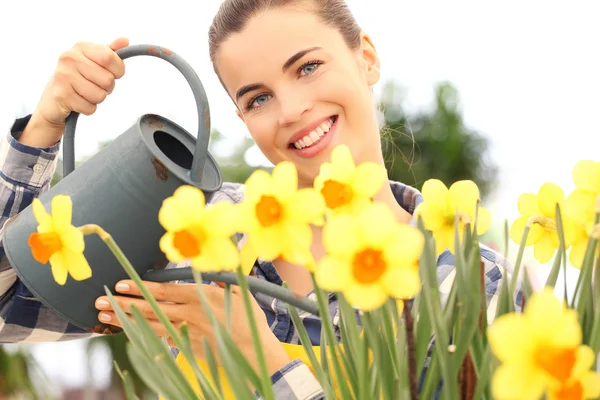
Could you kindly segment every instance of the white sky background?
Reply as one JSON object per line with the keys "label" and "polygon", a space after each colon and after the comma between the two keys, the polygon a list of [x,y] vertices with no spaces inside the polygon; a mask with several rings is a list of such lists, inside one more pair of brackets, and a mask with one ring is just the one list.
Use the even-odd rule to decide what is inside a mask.
{"label": "white sky background", "polygon": [[[568,193],[572,188],[571,168],[580,159],[600,160],[600,138],[598,116],[600,85],[599,26],[600,4],[594,1],[505,1],[499,2],[461,1],[347,0],[362,27],[372,35],[381,57],[383,80],[394,79],[406,89],[409,111],[431,106],[435,82],[447,80],[457,87],[466,124],[491,139],[491,157],[500,167],[499,185],[493,199],[486,205],[493,213],[497,223],[517,217],[516,202],[521,192],[536,192],[544,181],[556,182]],[[209,97],[213,126],[233,142],[247,135],[245,127],[235,115],[233,106],[214,74],[208,56],[207,33],[211,20],[221,1],[205,0],[195,3],[182,0],[158,1],[119,1],[85,2],[70,0],[44,1],[4,1],[0,7],[0,129],[9,129],[14,117],[32,111],[56,64],[58,55],[80,40],[108,43],[118,36],[128,36],[132,44],[145,43],[168,47],[189,62],[201,78]],[[157,58],[135,57],[126,61],[127,74],[94,116],[79,118],[76,146],[77,156],[94,152],[99,141],[113,138],[127,129],[142,114],[155,113],[171,118],[195,134],[197,123],[192,95],[184,79],[172,66]],[[84,374],[79,343],[38,345],[35,350],[53,378],[75,384],[80,383]],[[248,155],[248,162],[255,164],[265,161],[257,151]],[[73,362],[73,368],[63,368]]]}

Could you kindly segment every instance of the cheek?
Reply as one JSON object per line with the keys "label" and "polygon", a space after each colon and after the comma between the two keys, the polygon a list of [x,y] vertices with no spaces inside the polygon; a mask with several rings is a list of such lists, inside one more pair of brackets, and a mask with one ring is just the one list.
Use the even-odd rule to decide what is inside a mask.
{"label": "cheek", "polygon": [[256,144],[264,155],[273,163],[279,162],[275,158],[276,146],[277,124],[276,126],[277,119],[270,113],[265,113],[261,115],[257,115],[246,121],[246,125],[249,132]]}

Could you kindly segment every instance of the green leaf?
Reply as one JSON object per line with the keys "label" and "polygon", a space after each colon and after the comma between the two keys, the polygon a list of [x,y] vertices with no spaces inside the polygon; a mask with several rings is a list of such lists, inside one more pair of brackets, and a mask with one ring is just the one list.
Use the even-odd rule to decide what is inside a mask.
{"label": "green leaf", "polygon": [[491,375],[492,368],[491,365],[491,349],[488,345],[483,352],[480,364],[481,367],[478,371],[477,383],[476,385],[474,399],[479,399],[483,398],[483,392],[489,388],[489,382]]}
{"label": "green leaf", "polygon": [[204,350],[206,357],[206,361],[209,367],[210,372],[214,383],[215,381],[216,388],[220,396],[223,397],[223,391],[218,370],[216,358],[210,346],[206,337],[202,337]]}
{"label": "green leaf", "polygon": [[141,348],[136,347],[129,342],[126,349],[128,356],[135,368],[137,374],[148,387],[154,392],[164,397],[168,400],[174,400],[181,399],[181,392],[173,381],[164,378],[163,371],[155,366],[154,361],[147,356]]}
{"label": "green leaf", "polygon": [[123,371],[120,369],[117,362],[113,360],[114,367],[117,373],[120,377],[122,379],[124,391],[125,392],[126,400],[140,400],[136,394],[135,390],[135,386],[131,377],[131,376],[127,370]]}
{"label": "green leaf", "polygon": [[556,282],[561,268],[562,253],[563,252],[559,251],[555,258],[551,269],[545,284],[545,286],[553,288],[556,286]]}
{"label": "green leaf", "polygon": [[[313,369],[324,391],[325,396],[327,399],[331,399],[335,398],[333,389],[330,384],[329,380],[317,358],[311,341],[305,327],[300,318],[296,308],[288,304],[287,307],[291,317],[294,326],[299,336],[300,341],[311,363]],[[284,286],[288,287],[287,283],[284,282]]]}

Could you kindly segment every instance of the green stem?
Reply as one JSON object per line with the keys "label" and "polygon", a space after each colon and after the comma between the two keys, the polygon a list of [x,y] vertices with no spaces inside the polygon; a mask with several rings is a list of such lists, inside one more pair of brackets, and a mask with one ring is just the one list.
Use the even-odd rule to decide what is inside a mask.
{"label": "green stem", "polygon": [[517,282],[524,253],[524,250],[526,246],[527,240],[531,227],[528,223],[525,227],[521,241],[518,251],[516,260],[515,265],[511,279],[509,291],[509,301],[508,305],[511,312],[515,310],[514,303],[514,295]]}
{"label": "green stem", "polygon": [[271,380],[261,342],[260,337],[251,302],[249,288],[241,267],[237,267],[237,271],[238,281],[239,281],[243,299],[250,326],[253,341],[261,375],[263,385],[262,394],[265,400],[274,400],[274,394],[272,388]]}
{"label": "green stem", "polygon": [[136,284],[145,299],[150,305],[160,321],[165,328],[177,347],[184,353],[196,375],[199,379],[203,390],[212,398],[218,399],[218,393],[210,383],[200,369],[195,361],[195,357],[190,348],[185,345],[175,327],[161,309],[156,300],[144,284],[142,280],[125,255],[109,233],[97,225],[85,225],[79,229],[85,234],[97,234],[104,242],[127,273]]}

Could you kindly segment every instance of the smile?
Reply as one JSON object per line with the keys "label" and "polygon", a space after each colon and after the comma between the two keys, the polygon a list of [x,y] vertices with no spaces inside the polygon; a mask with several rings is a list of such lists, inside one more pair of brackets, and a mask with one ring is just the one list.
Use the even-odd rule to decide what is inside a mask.
{"label": "smile", "polygon": [[311,131],[300,138],[289,144],[289,147],[298,155],[302,157],[313,157],[326,147],[331,139],[332,133],[335,129],[338,116],[334,115],[323,122]]}

